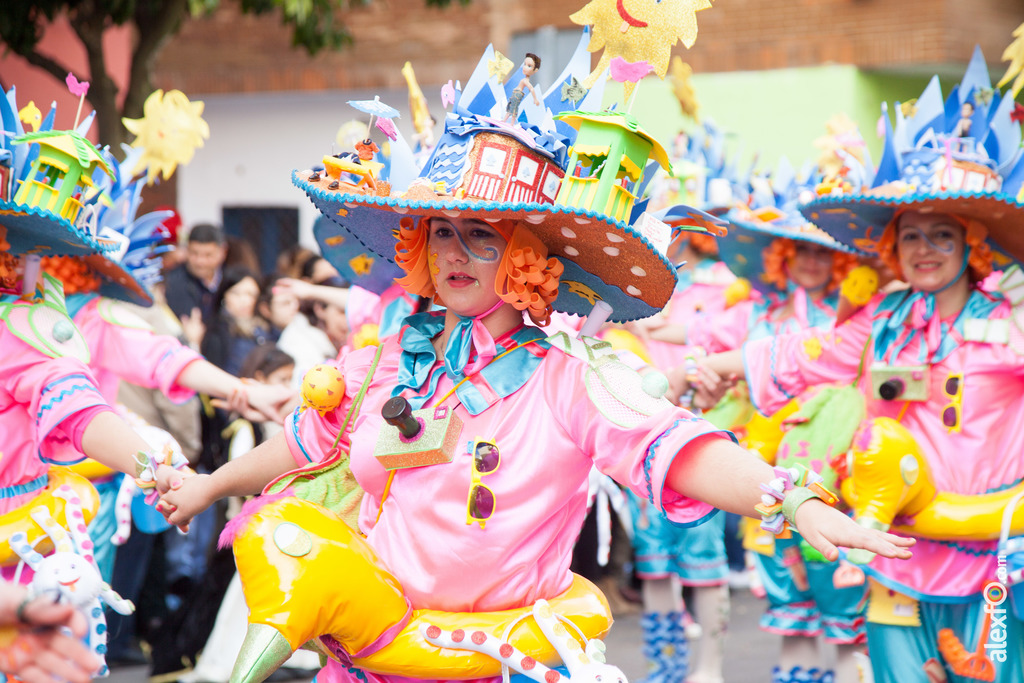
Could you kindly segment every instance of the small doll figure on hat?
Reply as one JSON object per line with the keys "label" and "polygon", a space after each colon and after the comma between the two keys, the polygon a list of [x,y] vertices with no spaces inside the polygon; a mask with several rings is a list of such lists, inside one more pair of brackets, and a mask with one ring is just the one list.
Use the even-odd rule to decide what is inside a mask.
{"label": "small doll figure on hat", "polygon": [[522,69],[523,77],[511,95],[507,104],[504,121],[513,120],[517,120],[520,105],[525,96],[526,90],[530,92],[536,105],[539,106],[540,102],[535,90],[529,79],[539,70],[541,63],[541,59],[536,55],[532,53],[526,53]]}
{"label": "small doll figure on hat", "polygon": [[952,132],[952,136],[957,137],[969,137],[971,133],[972,118],[974,114],[974,107],[973,103],[969,101],[965,101],[961,107],[961,111],[960,118]]}
{"label": "small doll figure on hat", "polygon": [[355,144],[355,149],[359,159],[363,163],[373,160],[375,154],[380,151],[378,146],[369,138]]}

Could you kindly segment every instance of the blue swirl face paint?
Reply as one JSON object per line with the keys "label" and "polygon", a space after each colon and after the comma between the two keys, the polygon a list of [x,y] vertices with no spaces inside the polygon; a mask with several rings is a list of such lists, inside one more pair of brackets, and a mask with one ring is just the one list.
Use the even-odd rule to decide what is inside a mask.
{"label": "blue swirl face paint", "polygon": [[[452,231],[467,255],[476,260],[488,263],[497,261],[501,254],[500,250],[492,246],[485,246],[482,253],[475,251],[467,242],[460,231],[454,224],[447,220],[434,218],[431,222],[431,230],[435,231],[441,228],[446,227]],[[495,234],[494,229],[490,227],[484,222],[470,221],[462,225],[467,231],[475,229],[479,222],[479,227],[485,230],[491,235]],[[440,221],[436,225],[434,221]]]}
{"label": "blue swirl face paint", "polygon": [[944,230],[936,230],[937,236],[934,240],[927,235],[923,230],[914,226],[900,227],[899,240],[902,243],[912,242],[916,238],[922,239],[934,250],[947,255],[952,254],[956,248],[956,239],[951,233],[948,237],[944,234]]}

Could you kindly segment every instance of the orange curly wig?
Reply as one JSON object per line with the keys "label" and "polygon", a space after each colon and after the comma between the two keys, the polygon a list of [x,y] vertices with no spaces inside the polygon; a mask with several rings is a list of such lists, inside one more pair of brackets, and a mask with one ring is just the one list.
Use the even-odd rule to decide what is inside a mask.
{"label": "orange curly wig", "polygon": [[69,295],[77,293],[89,293],[98,290],[102,280],[89,266],[85,261],[77,257],[59,256],[48,256],[41,259],[43,271],[63,282],[65,295]]}
{"label": "orange curly wig", "polygon": [[[789,265],[796,254],[796,241],[785,238],[776,238],[762,253],[764,275],[763,280],[782,291],[786,291],[789,281]],[[852,254],[833,250],[832,269],[832,276],[827,288],[830,292],[840,285],[848,273],[859,264],[857,257]]]}
{"label": "orange curly wig", "polygon": [[[525,227],[517,223],[510,232],[501,223],[491,224],[508,242],[495,281],[495,291],[502,300],[520,310],[526,310],[535,324],[545,326],[549,323],[553,302],[557,296],[559,280],[564,268],[563,264],[555,258],[548,258],[548,251],[544,243]],[[400,222],[397,238],[395,262],[407,274],[395,282],[411,294],[433,298],[437,302],[443,304],[438,298],[434,282],[436,267],[430,263],[427,246],[429,231],[429,217],[422,218],[418,225],[409,217],[403,217]]]}
{"label": "orange curly wig", "polygon": [[713,257],[717,257],[719,253],[717,238],[713,235],[700,233],[690,233],[689,238],[691,248],[700,254]]}
{"label": "orange curly wig", "polygon": [[[986,241],[988,233],[987,228],[978,220],[963,217],[953,214],[949,214],[965,231],[965,243],[970,249],[968,253],[968,279],[972,285],[985,279],[993,270],[993,255]],[[897,278],[903,279],[904,275],[900,266],[896,240],[897,234],[897,224],[900,217],[907,210],[898,210],[883,231],[877,243],[878,254],[883,263],[890,268]]]}
{"label": "orange curly wig", "polygon": [[[19,263],[18,257],[11,254],[7,251],[2,251],[0,254],[0,289],[7,290],[12,290],[16,288],[19,280],[19,276],[17,271]],[[9,249],[9,243],[5,247]]]}

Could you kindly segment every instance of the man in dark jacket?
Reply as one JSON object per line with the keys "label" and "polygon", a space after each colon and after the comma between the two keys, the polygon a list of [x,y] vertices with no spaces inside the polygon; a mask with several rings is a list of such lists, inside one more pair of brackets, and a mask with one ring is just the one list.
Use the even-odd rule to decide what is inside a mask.
{"label": "man in dark jacket", "polygon": [[197,308],[203,318],[211,313],[215,294],[220,283],[223,265],[226,255],[226,241],[222,229],[212,224],[198,224],[190,231],[187,241],[185,262],[169,271],[164,278],[166,300],[172,311],[180,318],[191,316]]}

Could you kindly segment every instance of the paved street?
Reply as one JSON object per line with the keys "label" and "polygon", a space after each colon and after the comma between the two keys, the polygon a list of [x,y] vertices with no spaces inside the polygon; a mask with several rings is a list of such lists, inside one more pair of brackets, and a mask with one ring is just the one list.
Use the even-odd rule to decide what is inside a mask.
{"label": "paved street", "polygon": [[[763,633],[757,627],[757,621],[763,609],[763,602],[754,598],[746,591],[740,591],[733,594],[730,626],[726,642],[725,677],[726,683],[768,683],[770,668],[774,663],[779,646],[778,637]],[[608,646],[608,661],[619,666],[631,681],[639,680],[644,674],[644,666],[640,651],[640,636],[639,619],[637,615],[618,616],[606,642]],[[109,679],[110,683],[147,683],[147,669],[140,667],[115,670]]]}

